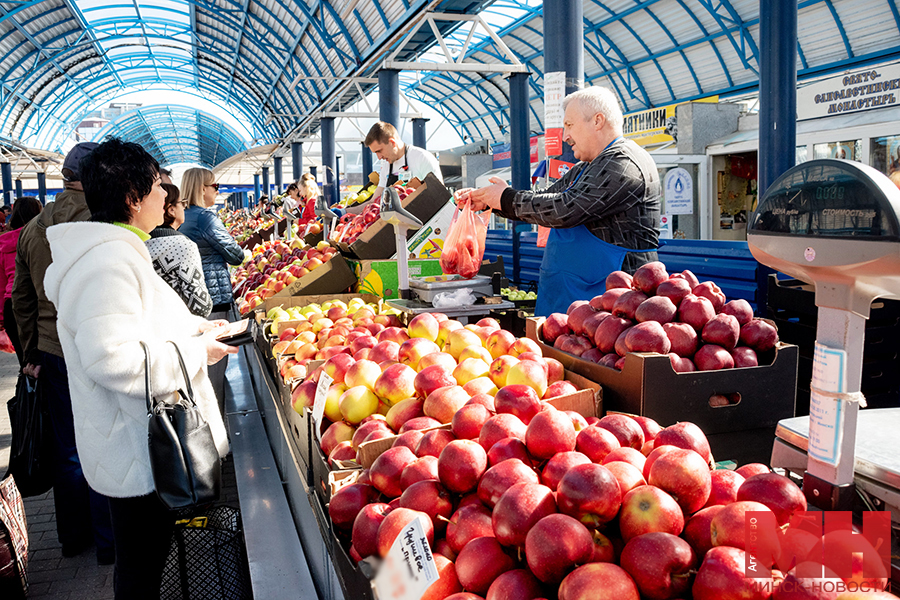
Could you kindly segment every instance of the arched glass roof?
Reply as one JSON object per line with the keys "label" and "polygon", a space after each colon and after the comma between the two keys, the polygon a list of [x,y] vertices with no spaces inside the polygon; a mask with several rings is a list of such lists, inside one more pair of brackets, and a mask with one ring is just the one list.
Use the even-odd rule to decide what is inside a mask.
{"label": "arched glass roof", "polygon": [[[0,0],[0,54],[3,66],[0,84],[0,135],[34,147],[57,150],[85,114],[132,90],[187,90],[218,103],[250,127],[254,144],[288,144],[291,138],[316,128],[319,112],[340,97],[344,107],[357,98],[350,78],[374,76],[387,53],[426,11],[482,15],[500,34],[502,40],[531,72],[531,130],[542,131],[543,41],[542,2],[533,0],[149,0]],[[584,0],[585,81],[614,88],[627,112],[701,97],[750,92],[758,85],[759,0]],[[798,75],[809,77],[900,55],[900,16],[894,0],[799,0]],[[468,139],[502,139],[508,124],[508,85],[501,74],[422,72],[404,72],[401,79],[403,93],[436,107]],[[463,62],[498,62],[504,60],[489,38],[458,23],[444,23],[438,28],[448,36],[448,53],[463,54]],[[422,27],[397,59],[427,61],[440,49],[432,31]],[[376,85],[370,82],[358,88],[365,94]],[[190,127],[187,121],[172,121],[177,125]]]}
{"label": "arched glass roof", "polygon": [[108,124],[95,136],[94,141],[100,141],[108,136],[114,136],[140,144],[163,166],[181,163],[192,163],[211,168],[226,159],[247,149],[247,144],[237,132],[212,115],[190,107],[173,105],[156,105],[137,108],[122,115]]}

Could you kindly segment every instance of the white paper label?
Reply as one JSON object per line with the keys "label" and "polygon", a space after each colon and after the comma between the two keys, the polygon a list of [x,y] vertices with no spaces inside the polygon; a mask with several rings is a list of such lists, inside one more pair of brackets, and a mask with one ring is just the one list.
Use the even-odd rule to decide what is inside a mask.
{"label": "white paper label", "polygon": [[659,239],[672,239],[672,231],[671,227],[672,215],[665,214],[660,217]]}
{"label": "white paper label", "polygon": [[846,368],[846,351],[829,348],[816,341],[815,347],[810,405],[810,420],[808,450],[808,455],[820,461],[836,465],[840,457],[842,402],[820,394],[817,390],[836,393],[846,392],[845,372]]}
{"label": "white paper label", "polygon": [[320,374],[317,386],[312,414],[313,422],[316,426],[321,422],[324,412],[327,393],[333,382],[333,378],[323,371]]}
{"label": "white paper label", "polygon": [[664,189],[665,207],[666,213],[672,215],[683,214],[688,215],[693,213],[693,182],[690,173],[685,169],[679,167],[669,170],[664,177]]}
{"label": "white paper label", "polygon": [[562,128],[564,125],[564,112],[562,108],[563,99],[565,98],[566,75],[565,71],[558,71],[554,72],[549,72],[544,74],[544,85],[545,129],[554,128]]}
{"label": "white paper label", "polygon": [[431,551],[419,519],[414,519],[401,532],[390,548],[389,552],[382,563],[374,580],[375,587],[379,600],[419,600],[432,583],[438,580],[439,576]]}

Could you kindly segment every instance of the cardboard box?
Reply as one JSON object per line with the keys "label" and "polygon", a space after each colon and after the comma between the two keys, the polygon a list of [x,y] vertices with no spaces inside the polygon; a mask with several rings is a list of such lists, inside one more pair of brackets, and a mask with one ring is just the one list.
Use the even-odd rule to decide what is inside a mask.
{"label": "cardboard box", "polygon": [[327,301],[334,300],[340,300],[346,303],[355,298],[361,298],[367,303],[372,303],[380,305],[382,300],[378,295],[363,293],[345,293],[331,294],[325,293],[321,294],[273,297],[267,299],[254,310],[254,314],[262,314],[263,318],[267,312],[273,308],[278,307],[285,307],[298,306],[303,307],[312,304],[321,304]]}
{"label": "cardboard box", "polygon": [[[544,355],[558,359],[564,367],[602,385],[604,410],[645,416],[655,419],[664,427],[679,421],[690,421],[697,425],[708,435],[776,426],[779,420],[794,417],[797,383],[798,347],[779,343],[772,364],[749,368],[683,373],[675,373],[667,356],[649,353],[629,353],[621,372],[582,359],[549,346],[540,341],[538,333],[542,318],[528,318],[526,336],[537,342]],[[726,406],[712,407],[709,402],[712,395],[732,396],[738,402]]]}
{"label": "cardboard box", "polygon": [[[385,299],[396,299],[398,295],[399,280],[396,260],[349,260],[348,262],[352,267],[357,280],[355,288],[358,292],[380,296]],[[409,260],[408,265],[410,277],[423,277],[442,274],[440,261],[435,259],[427,260]]]}
{"label": "cardboard box", "polygon": [[[351,257],[361,259],[386,259],[395,255],[397,251],[393,226],[380,220],[371,225],[353,244],[337,244],[341,251]],[[402,205],[405,209],[425,223],[437,214],[450,200],[451,196],[449,192],[433,174],[429,174],[422,186],[408,196],[403,200]],[[415,236],[416,231],[412,230],[407,232],[407,241]]]}
{"label": "cardboard box", "polygon": [[343,593],[343,598],[350,600],[374,600],[375,594],[372,581],[376,572],[373,565],[374,559],[365,559],[357,564],[349,555],[347,549],[350,545],[350,540],[333,529],[331,533],[332,538],[327,544],[331,551],[333,565]]}
{"label": "cardboard box", "polygon": [[270,299],[288,296],[309,295],[340,294],[351,288],[356,282],[356,278],[343,256],[335,255],[321,266],[293,282],[282,290],[270,297]]}
{"label": "cardboard box", "polygon": [[[550,399],[546,402],[560,410],[572,410],[586,417],[602,415],[603,403],[601,387],[596,383],[573,372],[566,371],[566,380],[570,381],[580,390],[574,393]],[[359,464],[363,468],[369,468],[378,456],[391,447],[398,436],[393,436],[360,444],[357,454]],[[451,429],[450,423],[423,430],[428,431],[434,429]]]}
{"label": "cardboard box", "polygon": [[407,248],[410,259],[439,259],[442,253],[444,242],[449,231],[450,224],[457,209],[453,203],[449,202],[442,206],[436,214],[419,229],[414,232],[407,244]]}

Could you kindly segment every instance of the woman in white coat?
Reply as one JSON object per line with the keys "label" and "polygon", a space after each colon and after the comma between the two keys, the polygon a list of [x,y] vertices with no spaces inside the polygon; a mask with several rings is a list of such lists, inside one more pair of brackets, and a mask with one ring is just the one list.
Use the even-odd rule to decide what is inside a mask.
{"label": "woman in white coat", "polygon": [[150,348],[153,395],[161,398],[185,386],[172,341],[180,347],[201,411],[210,427],[222,458],[228,447],[224,425],[207,374],[207,366],[238,350],[215,341],[215,328],[223,324],[191,314],[178,294],[155,273],[145,242],[152,230],[162,223],[166,193],[161,186],[158,163],[138,145],[112,138],[99,146],[82,161],[82,182],[92,221],[55,225],[46,231],[54,261],[45,276],[45,291],[58,310],[57,326],[68,369],[77,447],[87,483],[109,499],[116,554],[115,599],[158,598],[161,576],[175,520],[156,495],[149,459],[142,341]]}

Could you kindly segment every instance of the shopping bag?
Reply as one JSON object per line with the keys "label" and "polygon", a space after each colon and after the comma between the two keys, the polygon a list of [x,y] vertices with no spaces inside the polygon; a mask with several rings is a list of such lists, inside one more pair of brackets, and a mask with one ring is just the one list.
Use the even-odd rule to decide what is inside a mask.
{"label": "shopping bag", "polygon": [[538,226],[538,232],[536,246],[542,248],[546,247],[549,235],[551,229],[543,226]]}
{"label": "shopping bag", "polygon": [[441,266],[444,274],[457,274],[467,279],[474,277],[480,269],[485,249],[486,233],[491,211],[487,210],[479,213],[472,210],[469,203],[465,202],[456,212],[452,218],[448,233],[441,253]]}
{"label": "shopping bag", "polygon": [[53,440],[49,414],[45,401],[41,398],[39,382],[24,374],[20,374],[16,386],[16,396],[7,402],[12,434],[8,473],[14,475],[19,492],[25,497],[40,495],[48,491],[53,485]]}
{"label": "shopping bag", "polygon": [[164,600],[252,600],[252,594],[240,515],[237,509],[226,506],[216,506],[204,512],[183,511],[179,514],[163,574],[159,599]]}
{"label": "shopping bag", "polygon": [[5,329],[1,329],[0,332],[0,351],[8,353],[15,353],[15,349]]}
{"label": "shopping bag", "polygon": [[17,600],[26,598],[27,584],[26,568],[28,557],[28,540],[26,519],[22,497],[12,476],[7,476],[0,484],[0,599]]}

